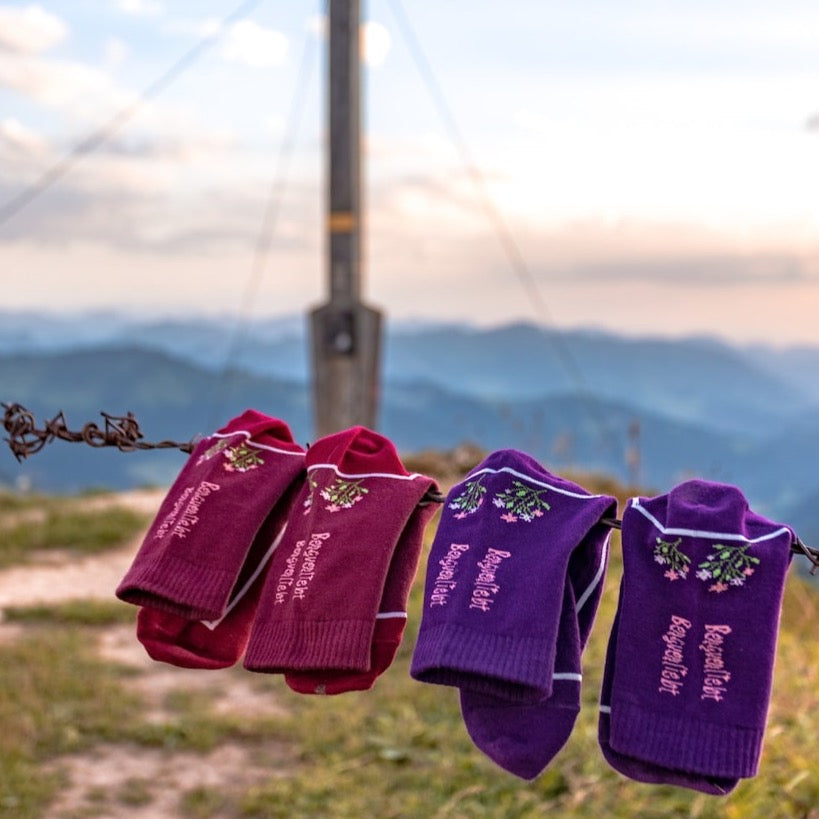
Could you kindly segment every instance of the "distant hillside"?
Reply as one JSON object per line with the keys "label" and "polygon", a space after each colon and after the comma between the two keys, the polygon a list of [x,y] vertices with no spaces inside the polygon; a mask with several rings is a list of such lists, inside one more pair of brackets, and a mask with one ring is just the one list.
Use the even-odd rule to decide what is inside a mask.
{"label": "distant hillside", "polygon": [[[518,402],[581,393],[720,432],[766,436],[819,405],[819,350],[738,349],[716,340],[629,338],[609,333],[586,331],[551,332],[524,323],[486,329],[455,325],[389,325],[384,348],[384,381],[390,384],[425,382],[449,392],[488,401]],[[260,320],[238,331],[234,322],[224,319],[202,319],[149,321],[98,315],[85,319],[0,313],[0,353],[50,352],[114,345],[156,350],[187,361],[208,372],[221,373],[230,357],[232,366],[254,375],[306,385],[308,376],[308,349],[301,317]]]}
{"label": "distant hillside", "polygon": [[[797,419],[793,426],[776,425],[767,440],[746,434],[720,432],[713,427],[684,421],[627,402],[570,393],[530,399],[489,399],[443,388],[432,381],[385,384],[379,426],[405,452],[451,447],[468,440],[487,450],[510,446],[530,452],[555,469],[573,466],[629,478],[624,456],[629,425],[639,421],[641,461],[638,478],[642,484],[662,490],[691,474],[742,485],[752,499],[775,510],[819,488],[819,476],[813,468],[819,448],[819,422],[812,413]],[[0,400],[21,402],[43,422],[62,408],[73,428],[98,418],[102,409],[114,414],[134,412],[148,440],[173,439],[183,441],[211,431],[249,405],[287,420],[299,442],[307,443],[311,436],[311,405],[304,384],[235,372],[226,377],[159,352],[134,348],[99,348],[61,353],[0,356]],[[179,469],[179,453],[157,452],[122,453],[94,451],[79,445],[56,443],[18,467],[9,453],[0,458],[0,479],[10,483],[24,475],[43,490],[64,491],[93,486],[124,488],[145,483],[167,483]]]}
{"label": "distant hillside", "polygon": [[[125,348],[104,348],[53,354],[0,356],[1,400],[19,402],[32,411],[41,423],[63,409],[71,428],[79,428],[88,421],[101,422],[99,413],[103,410],[115,415],[133,411],[147,440],[186,440],[208,433],[248,406],[257,407],[287,420],[298,439],[306,441],[311,420],[305,386],[234,372],[227,379],[159,352]],[[75,491],[88,486],[122,488],[148,483],[168,483],[180,468],[179,452],[147,452],[125,453],[91,450],[87,446],[57,442],[18,466],[10,454],[0,460],[0,477],[16,480],[23,476],[45,491]]]}
{"label": "distant hillside", "polygon": [[[486,329],[454,324],[388,322],[385,342],[380,427],[405,453],[471,441],[486,450],[507,446],[526,450],[554,469],[576,466],[629,480],[625,459],[629,427],[639,421],[640,483],[661,491],[692,474],[741,486],[757,508],[774,516],[797,512],[806,527],[819,520],[819,506],[805,501],[819,492],[819,348],[736,347],[713,339],[630,338],[610,333],[578,330],[557,334],[524,323]],[[308,442],[312,434],[312,411],[307,387],[308,353],[303,316],[255,320],[240,330],[231,318],[147,319],[118,313],[59,314],[0,312],[0,400],[25,403],[42,420],[63,409],[74,427],[99,418],[99,411],[135,413],[147,438],[184,440],[209,432],[245,407],[253,406],[288,420],[298,441]],[[56,443],[22,465],[0,453],[0,483],[25,478],[44,490],[63,491],[102,485],[118,488],[171,481],[181,462],[179,452],[120,453]]]}

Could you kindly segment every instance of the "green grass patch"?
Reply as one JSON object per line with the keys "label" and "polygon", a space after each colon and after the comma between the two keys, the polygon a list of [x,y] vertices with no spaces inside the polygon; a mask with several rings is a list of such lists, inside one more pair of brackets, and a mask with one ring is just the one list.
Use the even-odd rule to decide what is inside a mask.
{"label": "green grass patch", "polygon": [[795,576],[789,577],[783,612],[775,683],[763,758],[758,777],[743,781],[729,796],[717,798],[680,788],[640,784],[620,775],[606,764],[597,742],[597,712],[606,646],[615,611],[622,564],[616,532],[605,592],[584,661],[583,706],[570,739],[543,774],[530,783],[503,772],[474,747],[463,724],[456,690],[423,684],[409,678],[409,663],[420,617],[423,568],[413,588],[409,627],[397,660],[371,691],[326,698],[300,696],[287,692],[278,678],[262,678],[259,684],[273,687],[291,716],[280,728],[296,748],[298,766],[290,771],[272,773],[268,782],[247,791],[239,802],[240,816],[262,819],[295,815],[345,817],[518,817],[526,819],[550,815],[580,819],[590,816],[621,817],[813,817],[819,804],[819,781],[814,774],[819,751],[819,647],[813,629],[819,612],[819,594]]}
{"label": "green grass patch", "polygon": [[[198,787],[179,793],[179,815],[200,819],[211,817],[412,817],[507,817],[527,819],[549,815],[580,819],[590,816],[621,817],[813,817],[819,804],[819,779],[814,775],[819,751],[819,644],[814,633],[819,611],[819,594],[793,574],[788,580],[781,624],[778,657],[763,758],[758,777],[742,781],[733,793],[720,799],[680,788],[646,785],[626,779],[607,765],[597,744],[597,708],[606,647],[615,610],[622,565],[616,532],[605,592],[584,661],[583,706],[571,737],[546,771],[533,782],[524,782],[502,771],[475,748],[465,730],[455,689],[418,683],[409,677],[409,665],[421,613],[424,565],[412,590],[408,630],[395,662],[370,691],[332,697],[302,696],[289,691],[280,677],[251,674],[239,668],[232,673],[273,697],[287,716],[244,716],[216,713],[214,695],[194,687],[169,691],[164,706],[170,718],[146,720],[146,704],[126,689],[129,676],[137,673],[95,657],[96,628],[133,621],[134,608],[118,603],[75,601],[59,605],[19,607],[8,612],[17,623],[48,626],[27,629],[14,643],[0,645],[0,816],[38,817],[61,784],[59,776],[43,766],[60,756],[106,743],[132,744],[163,751],[209,752],[227,741],[241,746],[269,772],[256,786]],[[121,811],[149,803],[151,782],[132,778],[99,797],[99,811]],[[426,554],[435,527],[429,526]]]}
{"label": "green grass patch", "polygon": [[134,623],[137,611],[134,607],[116,600],[77,599],[53,604],[37,604],[25,606],[10,606],[3,610],[4,619],[9,622],[36,625],[67,625],[96,627]]}
{"label": "green grass patch", "polygon": [[52,499],[37,494],[21,493],[0,490],[0,516],[7,513],[41,508],[44,504],[53,503]]}
{"label": "green grass patch", "polygon": [[36,552],[55,549],[63,549],[79,554],[96,554],[122,545],[137,534],[147,523],[147,517],[125,508],[114,506],[101,511],[87,512],[71,507],[46,508],[42,519],[27,520],[0,531],[0,568],[32,562],[38,558]]}
{"label": "green grass patch", "polygon": [[84,749],[100,741],[109,741],[118,735],[123,724],[137,717],[140,711],[139,702],[122,688],[116,668],[94,657],[87,635],[80,630],[55,629],[47,631],[37,629],[12,643],[0,645],[0,792],[0,805],[15,811],[6,815],[38,817],[60,783],[58,774],[43,775],[41,766],[57,755]]}

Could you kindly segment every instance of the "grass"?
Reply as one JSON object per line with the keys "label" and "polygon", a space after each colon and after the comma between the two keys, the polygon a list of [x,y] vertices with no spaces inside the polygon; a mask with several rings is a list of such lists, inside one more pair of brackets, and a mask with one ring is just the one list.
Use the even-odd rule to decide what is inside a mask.
{"label": "grass", "polygon": [[[819,752],[819,644],[815,632],[819,609],[819,595],[795,576],[789,577],[783,609],[776,674],[760,775],[742,782],[733,793],[721,799],[667,786],[647,786],[624,778],[607,766],[597,746],[597,703],[606,645],[615,610],[621,566],[616,540],[604,596],[584,661],[583,706],[571,738],[546,771],[531,784],[504,773],[474,747],[465,730],[454,689],[414,682],[408,672],[421,606],[423,567],[413,588],[409,628],[394,664],[371,691],[324,698],[293,694],[279,677],[252,675],[239,668],[224,677],[224,686],[240,678],[280,703],[287,715],[250,718],[220,713],[213,693],[183,689],[167,695],[163,719],[148,718],[147,705],[128,683],[136,672],[98,658],[95,646],[100,629],[133,622],[134,608],[115,602],[72,601],[54,606],[27,606],[6,611],[6,617],[25,627],[14,641],[0,644],[0,816],[41,817],[63,782],[53,763],[70,754],[113,744],[171,754],[182,751],[204,754],[230,743],[238,745],[268,773],[254,785],[241,784],[240,778],[229,787],[198,786],[179,789],[177,815],[191,819],[293,817],[458,817],[631,817],[784,817],[819,819],[819,782],[815,774]],[[151,804],[157,783],[134,776],[108,789],[96,788],[89,815]]]}
{"label": "grass", "polygon": [[6,621],[22,624],[52,626],[107,626],[121,624],[129,624],[135,621],[136,611],[134,607],[115,600],[97,600],[75,599],[56,604],[40,604],[24,606],[10,606],[4,609],[3,614]]}
{"label": "grass", "polygon": [[23,520],[0,530],[0,568],[29,563],[37,560],[37,552],[58,549],[67,550],[76,554],[94,554],[121,546],[141,531],[147,523],[147,517],[122,507],[112,506],[102,511],[84,511],[73,504],[45,505],[36,508],[42,509],[42,514],[30,519]]}

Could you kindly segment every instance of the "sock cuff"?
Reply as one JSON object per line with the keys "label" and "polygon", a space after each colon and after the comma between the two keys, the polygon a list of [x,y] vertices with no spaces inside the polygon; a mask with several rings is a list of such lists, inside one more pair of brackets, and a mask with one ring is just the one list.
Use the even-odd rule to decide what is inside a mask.
{"label": "sock cuff", "polygon": [[764,732],[764,728],[721,724],[696,720],[687,716],[648,711],[631,703],[616,703],[612,705],[610,719],[610,745],[616,751],[623,754],[649,760],[656,765],[711,777],[753,777],[757,774]]}
{"label": "sock cuff", "polygon": [[[140,606],[146,606],[191,620],[216,620],[223,615],[226,602],[226,596],[235,580],[235,572],[197,564],[165,552],[149,562],[143,561],[135,563],[116,591],[116,596],[125,602]],[[169,586],[168,578],[173,578],[172,590]]]}
{"label": "sock cuff", "polygon": [[374,620],[353,620],[320,621],[304,620],[293,620],[263,624],[256,623],[243,665],[249,670],[276,673],[291,671],[331,670],[366,671],[370,668]]}
{"label": "sock cuff", "polygon": [[[416,643],[410,673],[414,679],[424,682],[458,687],[462,690],[501,697],[508,702],[530,703],[537,702],[551,695],[554,639],[549,637],[503,634],[472,630],[456,623],[448,623],[425,629],[423,641]],[[492,668],[492,674],[487,673],[487,668]]]}

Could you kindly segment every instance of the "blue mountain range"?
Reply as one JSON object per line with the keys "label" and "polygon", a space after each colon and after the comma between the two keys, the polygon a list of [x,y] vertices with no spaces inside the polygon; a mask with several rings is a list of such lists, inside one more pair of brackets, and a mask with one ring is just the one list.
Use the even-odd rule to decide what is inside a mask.
{"label": "blue mountain range", "polygon": [[[795,527],[806,540],[819,540],[819,348],[740,347],[712,338],[638,338],[591,330],[557,332],[522,323],[490,328],[417,322],[390,325],[384,345],[379,429],[407,453],[471,442],[486,450],[512,446],[529,452],[555,471],[568,468],[608,473],[651,491],[665,492],[675,483],[691,475],[733,483],[742,488],[755,508]],[[302,443],[312,440],[312,414],[304,320],[298,317],[259,320],[240,327],[229,318],[149,319],[114,313],[54,315],[0,312],[0,401],[23,403],[42,420],[63,409],[72,428],[98,418],[101,409],[113,414],[135,413],[147,439],[187,440],[212,430],[249,405],[286,420]],[[126,453],[95,450],[67,443],[55,443],[22,464],[0,453],[0,482],[29,484],[47,491],[73,491],[91,486],[121,488],[149,483],[168,484],[182,464],[178,451]]]}

